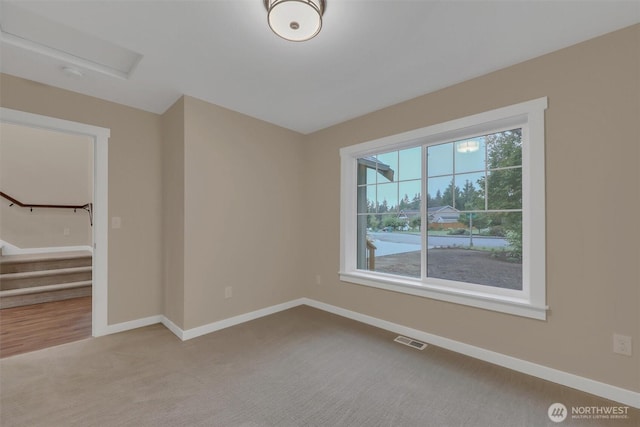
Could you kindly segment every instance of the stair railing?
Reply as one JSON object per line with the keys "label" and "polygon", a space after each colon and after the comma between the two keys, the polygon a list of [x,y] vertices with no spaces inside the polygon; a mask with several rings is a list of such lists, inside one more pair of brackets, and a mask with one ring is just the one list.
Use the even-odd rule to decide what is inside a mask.
{"label": "stair railing", "polygon": [[20,207],[27,208],[32,212],[34,208],[39,209],[37,208],[69,209],[73,209],[75,213],[79,209],[87,211],[89,213],[90,225],[93,225],[93,203],[88,203],[84,205],[66,205],[44,204],[35,204],[23,203],[1,191],[0,192],[0,196],[6,199],[10,202],[10,207],[16,205]]}

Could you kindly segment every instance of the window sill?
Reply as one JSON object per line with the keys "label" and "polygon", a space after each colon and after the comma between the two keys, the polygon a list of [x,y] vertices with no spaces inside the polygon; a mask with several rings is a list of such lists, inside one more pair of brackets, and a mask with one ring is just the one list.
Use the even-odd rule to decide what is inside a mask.
{"label": "window sill", "polygon": [[458,304],[540,320],[546,320],[547,306],[538,306],[531,304],[527,299],[509,297],[446,287],[424,283],[417,279],[406,278],[394,276],[383,276],[379,274],[373,274],[361,271],[340,272],[340,281],[374,287],[386,290]]}

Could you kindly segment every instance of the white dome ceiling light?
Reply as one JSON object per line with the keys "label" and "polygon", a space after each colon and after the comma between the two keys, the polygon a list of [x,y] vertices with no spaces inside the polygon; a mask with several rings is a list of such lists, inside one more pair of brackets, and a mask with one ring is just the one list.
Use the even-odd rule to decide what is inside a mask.
{"label": "white dome ceiling light", "polygon": [[322,18],[326,5],[324,0],[264,0],[264,4],[268,12],[268,23],[273,32],[282,38],[291,41],[305,41],[314,37],[319,33],[322,26]]}

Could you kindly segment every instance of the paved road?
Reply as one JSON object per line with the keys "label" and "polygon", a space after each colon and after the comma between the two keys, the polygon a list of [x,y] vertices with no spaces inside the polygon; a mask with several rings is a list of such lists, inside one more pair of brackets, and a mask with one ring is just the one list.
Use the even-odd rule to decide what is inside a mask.
{"label": "paved road", "polygon": [[[373,244],[377,247],[376,256],[381,256],[407,252],[417,251],[421,249],[420,235],[403,233],[387,232],[371,232],[367,234],[373,239]],[[450,246],[454,245],[465,246],[469,245],[469,236],[428,236],[428,243],[429,247],[440,246]],[[508,246],[508,242],[504,239],[500,238],[474,236],[473,239],[474,246],[481,246],[495,248],[500,248]]]}

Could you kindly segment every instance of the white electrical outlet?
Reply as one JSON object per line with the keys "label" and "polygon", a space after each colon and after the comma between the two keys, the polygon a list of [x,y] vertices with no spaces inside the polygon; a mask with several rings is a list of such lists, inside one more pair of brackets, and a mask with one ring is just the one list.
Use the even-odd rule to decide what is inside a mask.
{"label": "white electrical outlet", "polygon": [[225,287],[225,298],[231,298],[232,296],[232,287],[228,286],[229,287]]}
{"label": "white electrical outlet", "polygon": [[630,356],[632,356],[632,339],[630,336],[626,336],[617,334],[613,334],[613,349],[614,353]]}
{"label": "white electrical outlet", "polygon": [[317,285],[321,285],[322,283],[322,279],[321,275],[317,274],[319,275],[316,275],[315,280]]}
{"label": "white electrical outlet", "polygon": [[66,226],[63,230],[63,235],[65,236],[69,236],[70,234],[70,229],[67,227]]}

